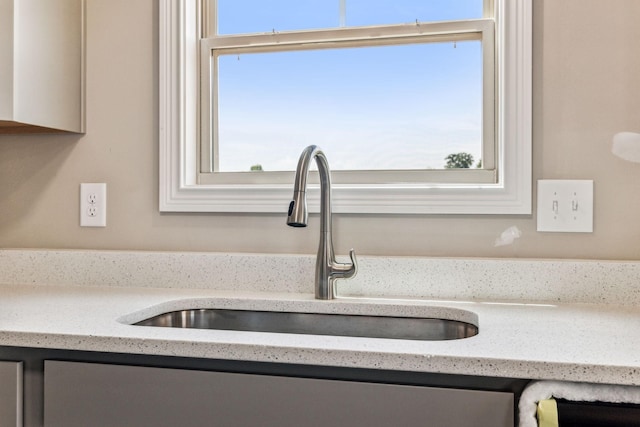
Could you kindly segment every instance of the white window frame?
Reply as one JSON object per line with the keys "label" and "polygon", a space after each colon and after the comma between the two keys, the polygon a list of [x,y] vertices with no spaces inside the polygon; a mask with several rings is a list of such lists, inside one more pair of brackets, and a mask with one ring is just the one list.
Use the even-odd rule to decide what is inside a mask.
{"label": "white window frame", "polygon": [[[447,183],[335,184],[333,190],[333,211],[339,213],[425,214],[531,214],[531,102],[532,0],[495,0],[496,38],[497,102],[496,116],[498,125],[495,130],[499,141],[497,183]],[[209,84],[199,62],[199,49],[210,49],[199,38],[199,0],[160,0],[159,83],[160,208],[161,212],[248,212],[265,213],[284,212],[291,196],[293,181],[270,184],[228,182],[203,184],[199,177],[201,162],[198,140],[201,132],[199,90]],[[318,191],[311,188],[308,206],[312,212],[319,210]],[[204,126],[205,133],[210,131]]]}
{"label": "white window frame", "polygon": [[[286,184],[294,181],[293,163],[290,172],[269,171],[264,173],[232,172],[215,173],[218,169],[219,157],[218,152],[219,142],[217,116],[211,112],[218,110],[217,91],[211,90],[219,74],[215,62],[223,55],[241,55],[249,53],[294,51],[396,45],[470,41],[476,41],[482,44],[483,105],[482,112],[482,168],[403,170],[368,170],[332,171],[332,181],[338,188],[346,183],[352,186],[372,184],[379,188],[382,184],[393,185],[398,183],[429,184],[473,183],[486,184],[498,182],[496,163],[498,143],[495,134],[495,48],[493,19],[478,19],[472,20],[396,25],[258,34],[228,35],[201,39],[200,45],[200,75],[212,77],[200,79],[200,184]],[[325,153],[331,161],[331,152]]]}

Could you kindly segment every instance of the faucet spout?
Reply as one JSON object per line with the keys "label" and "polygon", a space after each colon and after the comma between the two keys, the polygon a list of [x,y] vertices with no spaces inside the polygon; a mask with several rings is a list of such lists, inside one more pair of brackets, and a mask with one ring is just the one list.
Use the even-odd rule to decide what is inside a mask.
{"label": "faucet spout", "polygon": [[352,248],[350,252],[351,263],[340,263],[335,260],[332,239],[331,179],[328,162],[322,150],[318,146],[312,145],[303,150],[299,160],[295,175],[293,199],[290,203],[288,211],[287,225],[295,227],[307,227],[308,214],[306,197],[307,179],[310,164],[312,160],[316,161],[319,170],[321,192],[320,209],[320,242],[316,261],[315,284],[315,295],[317,299],[332,299],[336,298],[335,279],[352,278],[357,272],[357,263],[355,253]]}

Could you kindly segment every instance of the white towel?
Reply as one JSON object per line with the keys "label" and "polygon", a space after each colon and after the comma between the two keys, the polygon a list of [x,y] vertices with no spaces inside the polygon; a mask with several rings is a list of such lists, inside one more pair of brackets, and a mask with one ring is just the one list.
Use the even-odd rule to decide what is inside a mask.
{"label": "white towel", "polygon": [[593,402],[597,401],[601,402],[620,403],[633,403],[640,404],[640,387],[634,386],[603,385],[599,384],[579,383],[553,381],[539,381],[531,383],[525,388],[519,401],[519,427],[537,427],[536,410],[538,401],[553,397],[577,402],[582,401]]}

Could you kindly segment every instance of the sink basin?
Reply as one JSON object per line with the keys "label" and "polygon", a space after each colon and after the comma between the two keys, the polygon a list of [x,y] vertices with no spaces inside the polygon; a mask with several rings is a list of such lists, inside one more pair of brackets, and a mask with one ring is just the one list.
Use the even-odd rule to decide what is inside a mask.
{"label": "sink basin", "polygon": [[450,340],[470,337],[478,334],[478,327],[470,323],[450,319],[333,314],[219,309],[191,309],[164,313],[135,323],[139,326],[208,329],[263,332],[359,337],[416,340]]}

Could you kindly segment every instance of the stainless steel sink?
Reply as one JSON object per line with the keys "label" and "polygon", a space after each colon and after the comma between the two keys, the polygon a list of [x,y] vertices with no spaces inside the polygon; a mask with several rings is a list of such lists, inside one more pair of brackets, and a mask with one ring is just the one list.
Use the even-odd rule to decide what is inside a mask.
{"label": "stainless steel sink", "polygon": [[165,313],[134,323],[139,326],[209,329],[281,333],[321,335],[416,340],[450,340],[470,337],[478,334],[478,326],[457,320],[433,318],[423,318],[330,314],[264,311],[217,309],[190,309]]}

